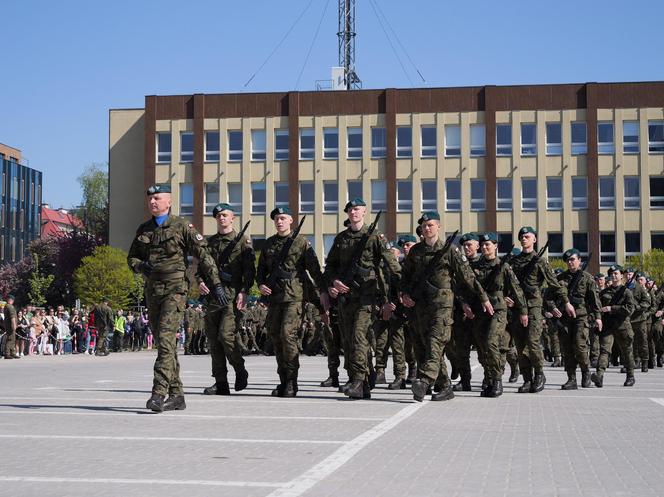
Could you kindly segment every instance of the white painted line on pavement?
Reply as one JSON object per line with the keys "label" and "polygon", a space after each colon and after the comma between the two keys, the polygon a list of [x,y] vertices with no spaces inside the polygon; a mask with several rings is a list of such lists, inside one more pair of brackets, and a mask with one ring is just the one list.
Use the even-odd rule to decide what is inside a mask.
{"label": "white painted line on pavement", "polygon": [[42,435],[20,434],[0,434],[0,439],[26,439],[49,440],[91,440],[114,441],[155,441],[178,442],[182,441],[201,442],[243,443],[256,444],[342,444],[348,441],[326,440],[303,440],[281,439],[252,439],[230,438],[208,438],[186,437],[147,437],[125,436],[99,436],[77,435]]}
{"label": "white painted line on pavement", "polygon": [[7,482],[60,483],[99,483],[134,484],[163,485],[189,485],[212,486],[251,487],[257,487],[280,488],[286,485],[285,483],[269,482],[233,481],[198,480],[142,479],[99,478],[79,478],[22,476],[0,476],[0,481]]}
{"label": "white painted line on pavement", "polygon": [[353,458],[357,453],[419,410],[426,403],[416,402],[404,408],[391,417],[359,435],[354,439],[339,448],[329,456],[301,475],[268,495],[268,497],[298,497],[334,472]]}
{"label": "white painted line on pavement", "polygon": [[663,406],[664,406],[664,398],[650,398],[650,400],[654,402]]}

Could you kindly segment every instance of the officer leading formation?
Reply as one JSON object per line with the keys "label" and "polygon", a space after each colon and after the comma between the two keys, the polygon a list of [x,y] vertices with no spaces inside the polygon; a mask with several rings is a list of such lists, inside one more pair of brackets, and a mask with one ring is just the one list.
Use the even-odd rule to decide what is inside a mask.
{"label": "officer leading formation", "polygon": [[[619,357],[627,388],[635,384],[635,366],[644,371],[662,365],[664,293],[646,276],[612,265],[606,275],[590,276],[579,250],[572,248],[562,254],[568,270],[553,271],[545,255],[546,245],[537,252],[537,232],[529,226],[518,231],[518,247],[499,258],[497,233],[465,233],[458,239],[462,250],[455,246],[457,232],[443,239],[438,212],[425,212],[418,221],[417,236],[405,235],[392,245],[376,228],[381,212],[368,225],[366,204],[360,197],[347,202],[345,229],[335,237],[323,270],[311,245],[300,233],[304,217],[295,228],[292,213],[287,207],[276,208],[269,214],[277,232],[266,240],[256,268],[248,221],[240,231],[234,226],[235,214],[230,204],[220,203],[213,210],[218,232],[206,240],[188,221],[170,214],[171,198],[169,186],[153,186],[146,191],[152,218],[139,226],[128,256],[129,268],[144,276],[149,314],[157,347],[152,394],[145,407],[155,412],[186,409],[176,349],[176,334],[184,312],[188,285],[185,275],[188,255],[196,259],[198,289],[205,299],[204,333],[210,353],[213,384],[202,392],[207,395],[229,395],[228,362],[235,371],[234,391],[238,392],[248,387],[249,377],[237,331],[254,281],[262,297],[255,310],[266,309],[265,328],[275,356],[279,381],[271,395],[290,399],[298,394],[299,354],[305,344],[324,344],[328,359],[329,376],[320,386],[333,387],[351,399],[370,399],[375,384],[386,384],[387,355],[391,349],[395,373],[388,390],[411,388],[414,400],[449,401],[456,391],[471,391],[470,350],[475,347],[483,373],[480,397],[496,398],[502,395],[504,370],[510,365],[509,383],[524,379],[517,393],[537,393],[545,389],[545,357],[553,360],[552,366],[564,366],[567,377],[562,390],[577,390],[577,369],[581,370],[581,388],[603,387],[605,369]],[[252,348],[259,346],[258,328],[247,319],[242,327]],[[190,333],[199,313],[189,308],[185,317],[189,353],[191,349]],[[348,383],[338,382],[342,352]],[[312,334],[303,341],[303,329]],[[448,373],[446,356],[453,368]]]}

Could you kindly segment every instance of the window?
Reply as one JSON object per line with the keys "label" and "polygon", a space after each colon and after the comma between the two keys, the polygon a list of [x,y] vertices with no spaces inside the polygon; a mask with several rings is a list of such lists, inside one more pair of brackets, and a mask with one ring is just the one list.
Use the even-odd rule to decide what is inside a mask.
{"label": "window", "polygon": [[498,252],[499,256],[504,256],[507,252],[512,247],[513,241],[513,237],[512,233],[505,232],[503,233],[497,233],[498,237]]}
{"label": "window", "polygon": [[219,192],[220,194],[219,184],[215,182],[216,183],[205,183],[205,210],[206,214],[212,214],[214,208],[219,202]]}
{"label": "window", "polygon": [[624,209],[640,209],[640,181],[639,177],[631,176],[624,176]]}
{"label": "window", "polygon": [[512,128],[511,124],[497,124],[496,127],[496,156],[512,156]]}
{"label": "window", "polygon": [[579,155],[587,153],[587,127],[585,122],[571,122],[571,138],[572,142],[571,147],[571,151],[572,155]]}
{"label": "window", "polygon": [[400,127],[397,127],[397,157],[403,158],[407,158],[412,157],[412,128],[408,126],[404,126]]}
{"label": "window", "polygon": [[170,133],[157,133],[157,163],[171,163],[171,152],[172,146]]}
{"label": "window", "polygon": [[448,179],[444,182],[446,183],[445,191],[446,195],[445,202],[445,207],[446,211],[455,212],[461,210],[461,181],[457,179]]}
{"label": "window", "polygon": [[209,131],[205,133],[205,162],[214,162],[219,161],[220,157],[220,137],[219,132],[213,131]]}
{"label": "window", "polygon": [[613,122],[599,122],[597,126],[598,126],[598,154],[612,154],[615,152],[614,141],[614,129]]}
{"label": "window", "polygon": [[335,181],[328,181],[323,183],[323,196],[324,212],[339,212],[339,192],[338,183]]}
{"label": "window", "polygon": [[587,177],[572,177],[572,206],[573,210],[583,210],[588,208],[587,181]]}
{"label": "window", "polygon": [[362,157],[363,140],[362,137],[362,128],[358,127],[348,127],[347,130],[347,159],[361,159]]}
{"label": "window", "polygon": [[252,182],[251,185],[251,214],[266,214],[266,186],[264,182]]}
{"label": "window", "polygon": [[497,210],[501,211],[512,210],[512,179],[506,178],[501,179],[497,179],[496,183],[497,205],[496,204]]}
{"label": "window", "polygon": [[228,161],[242,161],[243,155],[243,142],[242,131],[228,131]]}
{"label": "window", "polygon": [[664,177],[650,177],[650,208],[664,208]]}
{"label": "window", "polygon": [[327,255],[331,249],[333,245],[336,235],[325,235],[324,233],[323,238],[324,257],[327,257]]}
{"label": "window", "polygon": [[521,123],[521,156],[531,156],[536,155],[537,151],[536,130],[536,125],[533,123]]}
{"label": "window", "polygon": [[554,177],[547,177],[547,210],[560,210],[563,208],[562,189],[562,178]]}
{"label": "window", "polygon": [[422,180],[421,185],[421,211],[434,211],[438,210],[437,205],[437,184],[436,180]]}
{"label": "window", "polygon": [[411,212],[413,207],[413,194],[412,181],[408,180],[397,181],[397,212]]}
{"label": "window", "polygon": [[299,209],[301,213],[314,213],[315,195],[315,186],[313,182],[300,182],[300,209]]}
{"label": "window", "polygon": [[664,153],[664,121],[648,121],[648,140],[649,138],[648,147],[649,153]]}
{"label": "window", "polygon": [[471,179],[471,211],[482,211],[486,210],[486,183],[484,179]]}
{"label": "window", "polygon": [[376,212],[377,211],[386,209],[386,181],[382,180],[371,180],[372,204],[372,211]]}
{"label": "window", "polygon": [[651,247],[654,248],[660,248],[664,247],[664,233],[651,233]]}
{"label": "window", "polygon": [[638,121],[623,121],[623,153],[628,154],[632,154],[639,153],[639,125]]}
{"label": "window", "polygon": [[587,233],[573,233],[572,238],[573,236],[573,247],[577,249],[584,256],[588,256],[588,237]]}
{"label": "window", "polygon": [[338,128],[323,128],[323,159],[338,159],[339,139]]}
{"label": "window", "polygon": [[625,232],[625,257],[633,256],[641,254],[641,236],[640,232]]}
{"label": "window", "polygon": [[348,195],[347,200],[350,201],[356,198],[363,198],[363,190],[361,181],[348,181],[347,186],[347,193]]}
{"label": "window", "polygon": [[599,178],[599,209],[615,209],[615,177],[611,176],[603,176]]}
{"label": "window", "polygon": [[253,129],[255,130],[251,130],[251,161],[265,161],[266,157],[266,134],[265,130]]}
{"label": "window", "polygon": [[275,129],[275,160],[279,161],[284,160],[288,160],[289,156],[289,134],[287,129]]}
{"label": "window", "polygon": [[521,183],[521,209],[528,211],[537,210],[537,182],[536,178],[522,178]]}
{"label": "window", "polygon": [[563,251],[563,238],[562,233],[556,232],[551,232],[547,234],[548,249],[548,253],[549,257],[553,257],[562,258]]}
{"label": "window", "polygon": [[193,215],[194,204],[193,195],[193,184],[188,183],[180,184],[180,216],[188,216]]}
{"label": "window", "polygon": [[546,124],[546,155],[562,155],[562,143],[561,124],[558,122],[551,122]]}
{"label": "window", "polygon": [[436,126],[421,126],[421,157],[435,157],[437,154],[437,147]]}
{"label": "window", "polygon": [[600,233],[600,264],[614,264],[616,261],[615,233]]}
{"label": "window", "polygon": [[386,128],[380,127],[372,127],[371,130],[371,154],[372,158],[384,158],[386,155]]}
{"label": "window", "polygon": [[287,182],[274,182],[275,192],[275,208],[280,207],[289,207],[289,186]]}
{"label": "window", "polygon": [[456,157],[460,156],[461,152],[461,145],[460,126],[456,125],[446,125],[444,129],[445,129],[445,157]]}
{"label": "window", "polygon": [[310,160],[314,159],[315,151],[315,130],[312,128],[300,128],[300,160]]}
{"label": "window", "polygon": [[242,185],[239,183],[227,183],[228,193],[228,202],[232,209],[236,212],[242,212]]}
{"label": "window", "polygon": [[470,155],[474,157],[484,156],[486,148],[485,145],[486,140],[485,125],[481,124],[470,125]]}

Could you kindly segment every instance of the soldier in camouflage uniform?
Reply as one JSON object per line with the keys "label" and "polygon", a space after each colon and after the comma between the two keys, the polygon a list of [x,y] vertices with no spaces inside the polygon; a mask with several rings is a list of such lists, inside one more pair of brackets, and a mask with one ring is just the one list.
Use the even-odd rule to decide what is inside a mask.
{"label": "soldier in camouflage uniform", "polygon": [[[404,350],[405,361],[408,367],[408,374],[406,378],[406,384],[410,383],[417,378],[417,364],[413,347],[414,321],[413,310],[402,306],[404,319],[403,320]],[[399,238],[398,243],[402,249],[404,256],[400,262],[402,266],[410,250],[420,239],[412,235],[406,235]],[[394,390],[397,387],[396,382],[387,387]]]}
{"label": "soldier in camouflage uniform", "polygon": [[[552,361],[551,367],[562,367],[562,356],[560,340],[560,333],[563,326],[561,321],[562,315],[555,300],[555,294],[554,290],[547,287],[543,292],[543,304],[544,324],[546,332],[545,337],[549,354]],[[558,279],[563,272],[561,269],[555,269],[554,273]]]}
{"label": "soldier in camouflage uniform", "polygon": [[653,300],[653,305],[652,310],[653,320],[652,329],[653,339],[655,343],[656,361],[657,367],[663,367],[664,363],[664,292],[659,289],[655,286],[656,291]]}
{"label": "soldier in camouflage uniform", "polygon": [[95,324],[97,330],[96,347],[95,356],[106,356],[110,353],[108,349],[107,336],[108,332],[112,329],[114,320],[113,312],[108,303],[108,298],[104,297],[101,303],[96,305],[93,309]]}
{"label": "soldier in camouflage uniform", "polygon": [[[207,239],[209,253],[216,263],[220,278],[226,295],[227,305],[221,305],[215,300],[208,300],[206,308],[205,323],[205,331],[208,341],[212,365],[212,375],[215,379],[215,384],[205,389],[203,393],[207,395],[230,395],[227,362],[235,369],[235,391],[240,391],[246,388],[249,375],[244,365],[244,360],[236,342],[236,313],[244,309],[247,303],[247,299],[255,278],[255,255],[250,238],[244,234],[240,238],[232,226],[236,215],[228,203],[220,203],[214,207],[212,214],[217,222],[217,233]],[[205,295],[211,293],[200,272],[197,276],[200,294]],[[228,254],[226,249],[232,244],[232,250]]]}
{"label": "soldier in camouflage uniform", "polygon": [[[339,325],[342,332],[345,364],[349,377],[349,383],[342,388],[343,393],[353,399],[370,398],[370,388],[369,381],[370,333],[375,305],[380,305],[382,314],[386,316],[396,309],[396,303],[388,301],[386,284],[382,277],[381,266],[383,262],[388,265],[395,278],[399,278],[401,268],[388,247],[384,235],[375,232],[368,237],[368,227],[363,223],[366,212],[366,203],[359,197],[345,204],[344,212],[348,215],[350,226],[336,236],[326,262],[325,275],[329,285],[329,293],[332,298],[338,298]],[[356,248],[364,238],[367,242],[361,253],[357,267],[353,267]],[[348,271],[355,269],[353,281],[344,281]]]}
{"label": "soldier in camouflage uniform", "polygon": [[600,333],[600,356],[598,360],[597,372],[592,374],[591,379],[596,386],[601,388],[603,384],[603,376],[608,364],[614,341],[618,343],[622,362],[625,366],[626,374],[626,380],[623,386],[632,387],[635,382],[634,376],[633,341],[634,336],[629,318],[634,311],[636,305],[631,291],[623,285],[623,268],[618,265],[612,265],[608,272],[610,282],[605,289],[600,292],[601,309],[603,317],[603,327]]}
{"label": "soldier in camouflage uniform", "polygon": [[[575,314],[574,307],[568,302],[566,290],[558,282],[547,260],[543,258],[538,258],[534,249],[537,239],[535,230],[531,227],[522,227],[519,231],[518,236],[522,249],[520,254],[510,259],[510,264],[520,284],[528,303],[528,326],[526,327],[517,322],[510,323],[510,331],[518,351],[520,370],[525,383],[518,389],[519,393],[536,393],[543,390],[546,380],[543,372],[544,360],[541,344],[543,314],[542,309],[543,302],[542,291],[545,282],[550,288],[556,301],[561,302],[567,314],[574,318]],[[506,300],[509,306],[515,304],[509,296]]]}
{"label": "soldier in camouflage uniform", "polygon": [[[590,343],[590,365],[593,369],[597,367],[598,360],[600,353],[600,341],[599,337],[600,331],[596,326],[591,326],[589,341]],[[597,287],[598,295],[606,286],[606,276],[602,273],[596,274],[594,279]]]}
{"label": "soldier in camouflage uniform", "polygon": [[635,362],[635,367],[641,366],[641,372],[648,372],[649,351],[648,340],[648,331],[649,313],[652,302],[651,296],[645,286],[646,280],[645,276],[641,273],[636,273],[635,285],[632,291],[636,306],[634,311],[630,318],[631,324],[634,334],[634,342],[633,347]]}
{"label": "soldier in camouflage uniform", "polygon": [[323,330],[329,375],[327,379],[323,380],[320,384],[321,387],[339,387],[339,374],[338,370],[341,364],[340,357],[342,349],[342,342],[341,333],[339,329],[339,322],[337,300],[335,299],[330,302],[330,307],[327,314],[323,314],[321,317],[324,325]]}
{"label": "soldier in camouflage uniform", "polygon": [[570,303],[574,306],[576,317],[571,317],[567,315],[562,317],[561,322],[563,326],[560,333],[560,339],[563,352],[565,369],[568,377],[567,382],[561,386],[563,390],[577,390],[576,368],[578,364],[582,374],[582,387],[587,388],[591,386],[590,364],[588,350],[589,328],[589,319],[593,320],[597,327],[601,332],[602,324],[599,297],[596,285],[591,275],[581,268],[581,254],[577,249],[573,248],[563,252],[563,259],[569,268],[557,277],[566,286]]}
{"label": "soldier in camouflage uniform", "polygon": [[450,339],[453,320],[452,308],[454,300],[452,289],[452,278],[465,287],[465,291],[478,297],[484,312],[493,315],[493,308],[486,294],[474,277],[473,273],[464,257],[455,249],[448,247],[444,250],[445,243],[439,238],[440,226],[440,215],[436,212],[425,212],[420,220],[424,241],[417,244],[411,249],[404,263],[402,285],[403,292],[402,299],[404,306],[415,309],[418,334],[415,347],[418,363],[418,377],[412,384],[413,398],[421,402],[431,386],[436,383],[440,390],[432,395],[432,400],[439,401],[452,399],[454,395],[443,358],[445,347]]}
{"label": "soldier in camouflage uniform", "polygon": [[[266,240],[259,261],[256,279],[261,293],[264,297],[269,298],[269,309],[267,319],[268,332],[272,340],[276,357],[280,383],[272,392],[272,396],[287,397],[295,397],[298,390],[297,382],[299,367],[298,332],[302,319],[302,309],[304,294],[304,278],[307,278],[306,271],[310,274],[319,290],[325,307],[327,307],[327,294],[325,290],[325,283],[317,257],[311,245],[303,235],[297,235],[283,261],[278,260],[284,245],[291,236],[291,225],[293,221],[289,207],[275,208],[269,215],[274,222],[277,233]],[[273,272],[277,275],[276,286],[271,289],[267,284]]]}
{"label": "soldier in camouflage uniform", "polygon": [[[128,262],[130,269],[146,278],[145,296],[147,301],[150,325],[158,351],[154,367],[154,378],[151,396],[145,407],[155,412],[186,409],[177,355],[176,335],[183,316],[188,286],[185,276],[187,256],[192,255],[198,259],[201,271],[212,286],[214,295],[221,299],[222,288],[214,262],[207,252],[204,238],[185,219],[170,215],[171,199],[170,186],[151,186],[147,191],[149,207],[153,217],[139,226],[129,251]],[[169,399],[163,401],[168,393]]]}
{"label": "soldier in camouflage uniform", "polygon": [[184,321],[183,321],[185,333],[184,352],[186,356],[191,354],[193,338],[193,326],[195,317],[194,314],[195,311],[192,302],[188,302],[184,314]]}
{"label": "soldier in camouflage uniform", "polygon": [[655,321],[654,315],[656,311],[655,303],[657,296],[654,281],[650,277],[646,277],[646,288],[650,296],[651,305],[648,311],[649,318],[647,320],[648,348],[649,351],[648,368],[653,370],[655,367],[656,354],[655,345],[655,338],[653,332],[653,325]]}
{"label": "soldier in camouflage uniform", "polygon": [[16,339],[17,317],[17,313],[15,307],[13,306],[14,300],[14,296],[10,294],[7,297],[7,302],[3,310],[4,316],[2,324],[4,328],[5,335],[4,352],[4,359],[19,359],[21,355],[16,353]]}

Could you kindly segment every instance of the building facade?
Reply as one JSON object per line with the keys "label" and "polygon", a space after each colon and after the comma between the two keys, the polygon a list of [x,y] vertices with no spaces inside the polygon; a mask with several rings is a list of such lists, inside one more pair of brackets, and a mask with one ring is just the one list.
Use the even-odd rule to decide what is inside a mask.
{"label": "building facade", "polygon": [[19,150],[0,144],[0,160],[2,172],[2,200],[0,206],[0,262],[14,262],[20,260],[26,252],[29,244],[40,235],[40,208],[42,192],[42,173],[26,166],[21,163],[22,158]]}
{"label": "building facade", "polygon": [[40,209],[41,217],[41,237],[56,236],[60,236],[64,234],[70,233],[76,230],[80,231],[84,230],[84,226],[81,220],[69,211],[63,208],[55,209],[51,209],[48,204],[42,204]]}
{"label": "building facade", "polygon": [[215,232],[215,221],[208,215],[217,201],[228,201],[240,212],[241,222],[252,219],[251,232],[257,246],[275,231],[266,215],[276,205],[289,205],[294,212],[307,215],[303,230],[321,256],[326,253],[346,216],[341,211],[347,199],[362,195],[373,213],[386,211],[379,226],[390,238],[414,231],[416,221],[424,210],[439,210],[445,231],[498,231],[502,250],[508,249],[520,226],[531,225],[538,230],[540,240],[549,240],[549,256],[560,256],[565,249],[573,246],[593,255],[592,271],[664,243],[664,82],[408,89],[173,96],[147,96],[144,109],[110,110],[110,244],[127,249],[137,225],[148,216],[143,192],[150,183],[170,183],[173,193],[173,212],[188,218],[207,235]]}

